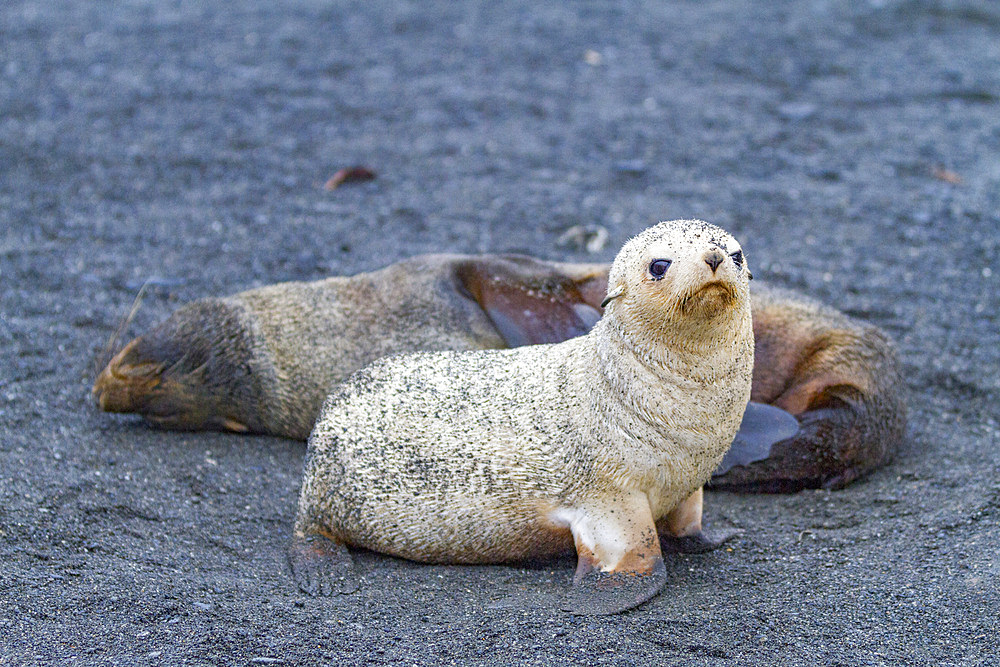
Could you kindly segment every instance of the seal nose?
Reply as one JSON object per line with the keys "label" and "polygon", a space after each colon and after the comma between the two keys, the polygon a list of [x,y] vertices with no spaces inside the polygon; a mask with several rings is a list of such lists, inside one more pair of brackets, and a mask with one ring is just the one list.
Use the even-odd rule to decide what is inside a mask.
{"label": "seal nose", "polygon": [[724,258],[723,254],[718,249],[713,249],[705,254],[704,260],[711,268],[713,273],[715,273],[719,265],[723,262]]}

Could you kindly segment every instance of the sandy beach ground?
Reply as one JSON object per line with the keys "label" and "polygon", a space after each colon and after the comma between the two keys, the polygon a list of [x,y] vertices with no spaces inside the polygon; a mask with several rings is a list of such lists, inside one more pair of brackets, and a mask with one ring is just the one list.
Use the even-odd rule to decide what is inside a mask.
{"label": "sandy beach ground", "polygon": [[[541,3],[527,2],[89,2],[4,0],[0,13],[0,664],[368,664],[997,665],[1000,596],[1000,6],[971,0],[620,2]],[[144,281],[151,284],[126,336],[136,335],[186,301],[272,283],[368,270],[423,251],[522,251],[553,259],[607,261],[629,236],[662,218],[701,217],[727,228],[741,240],[756,277],[812,295],[884,328],[899,344],[910,401],[910,431],[893,464],[842,491],[811,490],[783,496],[708,494],[707,522],[743,531],[727,548],[705,555],[668,558],[669,587],[650,603],[621,616],[581,619],[554,607],[572,577],[573,559],[487,567],[427,566],[356,551],[364,584],[355,595],[315,600],[296,591],[283,558],[295,511],[304,444],[274,438],[165,432],[93,409],[88,393],[102,352]],[[596,253],[559,238],[576,225],[604,227],[610,238]],[[377,180],[323,190],[333,172],[358,163],[377,170]]]}

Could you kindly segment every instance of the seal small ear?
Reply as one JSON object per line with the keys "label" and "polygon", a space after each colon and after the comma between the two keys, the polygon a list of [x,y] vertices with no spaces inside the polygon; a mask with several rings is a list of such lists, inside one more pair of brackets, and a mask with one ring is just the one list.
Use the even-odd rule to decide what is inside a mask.
{"label": "seal small ear", "polygon": [[620,287],[612,293],[610,293],[606,296],[601,303],[601,309],[606,308],[607,305],[613,300],[620,297],[624,294],[624,287]]}
{"label": "seal small ear", "polygon": [[461,262],[456,267],[456,275],[463,290],[479,304],[509,347],[524,345],[559,342],[587,333],[600,317],[602,313],[589,301],[590,283],[598,277],[585,274],[575,275],[561,269],[560,265],[515,255],[477,257]]}

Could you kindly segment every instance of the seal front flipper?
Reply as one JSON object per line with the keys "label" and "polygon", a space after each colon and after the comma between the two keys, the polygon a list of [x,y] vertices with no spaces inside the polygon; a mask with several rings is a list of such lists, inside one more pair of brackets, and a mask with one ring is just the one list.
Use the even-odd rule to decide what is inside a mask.
{"label": "seal front flipper", "polygon": [[600,508],[586,508],[568,511],[572,516],[570,523],[578,555],[578,565],[574,578],[573,587],[563,600],[561,606],[564,611],[586,615],[602,615],[619,613],[635,607],[655,596],[666,583],[666,571],[646,495],[637,493],[625,498],[625,504]]}
{"label": "seal front flipper", "polygon": [[[774,445],[768,458],[742,467],[737,467],[711,480],[711,487],[728,490],[777,493],[790,492],[805,488],[841,488],[888,459],[891,452],[880,448],[886,441],[886,419],[873,418],[868,414],[868,403],[860,398],[848,399],[845,394],[844,400],[833,400],[827,406],[808,410],[798,415],[799,429],[793,436]],[[903,407],[895,406],[896,416],[904,414]]]}
{"label": "seal front flipper", "polygon": [[[601,317],[601,311],[587,300],[584,286],[590,282],[587,275],[572,276],[559,270],[556,265],[521,256],[478,257],[459,264],[456,271],[462,286],[482,308],[509,347],[545,343],[556,343],[587,333]],[[605,279],[602,267],[594,268],[593,281],[604,284]]]}
{"label": "seal front flipper", "polygon": [[351,593],[357,590],[358,582],[352,559],[344,545],[320,535],[294,535],[288,550],[289,564],[298,587],[304,592],[313,596],[328,596]]}
{"label": "seal front flipper", "polygon": [[581,576],[579,567],[574,578],[574,586],[564,598],[561,606],[561,610],[581,615],[607,615],[620,613],[636,607],[652,598],[662,589],[666,582],[666,572],[662,557],[653,562],[651,571],[642,573],[626,572],[605,572],[590,568]]}
{"label": "seal front flipper", "polygon": [[676,508],[656,523],[661,550],[666,553],[705,553],[715,549],[738,535],[739,531],[734,529],[706,532],[702,527],[703,489],[699,488]]}
{"label": "seal front flipper", "polygon": [[731,446],[713,475],[720,476],[736,466],[744,466],[757,461],[767,459],[774,444],[794,436],[799,431],[799,422],[792,414],[778,407],[751,401],[747,406],[742,419],[739,430]]}

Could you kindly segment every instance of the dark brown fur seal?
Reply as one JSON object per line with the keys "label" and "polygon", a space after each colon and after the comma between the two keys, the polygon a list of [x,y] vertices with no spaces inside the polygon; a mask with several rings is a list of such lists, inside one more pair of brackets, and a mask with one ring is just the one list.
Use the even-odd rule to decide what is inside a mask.
{"label": "dark brown fur seal", "polygon": [[[599,317],[607,283],[607,265],[566,264],[508,255],[432,255],[411,258],[374,272],[307,283],[283,283],[222,298],[203,299],[182,307],[164,322],[128,344],[102,371],[93,390],[99,406],[106,411],[138,413],[161,427],[265,433],[305,440],[331,386],[380,356],[423,350],[473,350],[559,341],[585,333]],[[800,427],[750,460],[725,464],[709,485],[733,490],[779,492],[808,487],[840,487],[889,461],[901,438],[906,424],[898,361],[892,344],[882,332],[800,294],[771,287],[754,280],[751,297],[756,345],[752,400],[784,409],[797,417]]]}
{"label": "dark brown fur seal", "polygon": [[271,434],[305,440],[331,387],[371,361],[387,355],[418,351],[491,349],[541,342],[558,342],[585,333],[599,319],[606,282],[607,266],[554,264],[516,256],[483,257],[432,255],[409,259],[374,272],[307,283],[293,282],[258,288],[229,297],[203,299],[184,306],[152,331],[128,343],[101,372],[92,391],[103,411],[138,413],[159,426],[178,429],[215,429]]}

